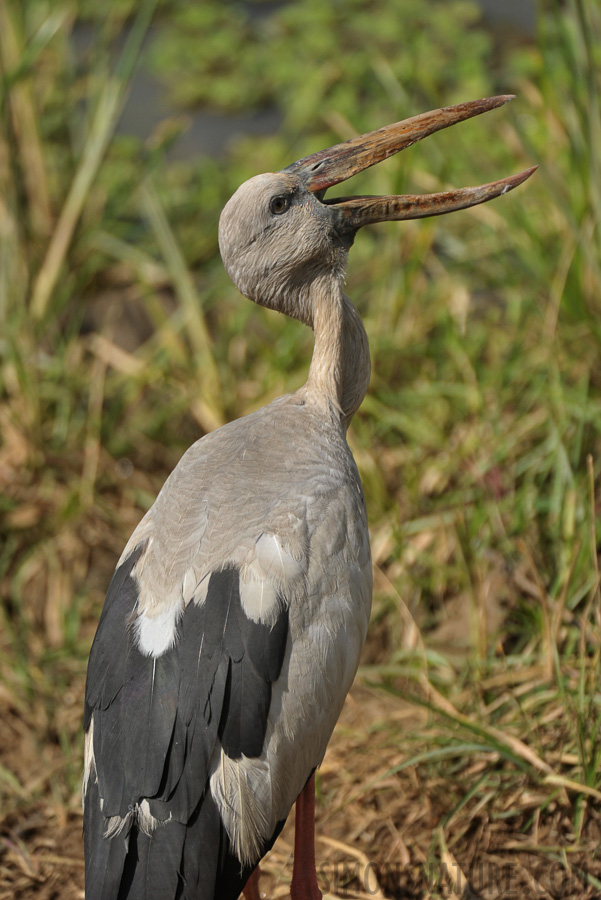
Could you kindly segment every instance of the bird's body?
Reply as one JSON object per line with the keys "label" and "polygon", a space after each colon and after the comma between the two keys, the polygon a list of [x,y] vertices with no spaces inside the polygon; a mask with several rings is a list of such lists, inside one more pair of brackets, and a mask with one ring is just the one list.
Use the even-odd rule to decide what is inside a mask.
{"label": "bird's body", "polygon": [[[354,198],[324,202],[324,188],[399,149],[399,126],[406,144],[406,122],[354,141],[245,183],[228,203],[220,221],[220,245],[226,268],[242,292],[255,301],[293,316],[314,329],[315,347],[307,383],[297,391],[202,438],[185,454],[127,544],[112,580],[91,652],[86,690],[84,801],[87,900],[235,900],[280,829],[320,762],[356,671],[367,630],[371,599],[372,577],[365,503],[358,473],[346,440],[346,431],[366,392],[370,369],[367,339],[359,315],[341,289],[347,254],[357,228],[369,222],[424,214],[424,198]],[[458,195],[470,206],[519,183],[518,177],[481,189],[449,195],[435,195],[436,213],[457,208]],[[498,97],[486,107],[467,104],[444,111],[447,125],[505,101]],[[313,900],[320,895],[313,875],[312,886],[295,876],[292,897]],[[443,126],[433,120],[424,131],[419,136]]]}
{"label": "bird's body", "polygon": [[[209,778],[211,806],[216,807],[237,859],[253,868],[322,757],[357,666],[366,633],[371,599],[371,568],[363,493],[336,409],[325,415],[301,390],[205,436],[186,453],[128,543],[116,571],[128,571],[132,590],[116,593],[113,629],[109,606],[92,651],[89,676],[105,699],[95,700],[97,728],[128,735],[128,746],[119,745],[119,752],[136,760],[101,786],[105,818],[121,817],[112,827],[142,829],[137,844],[171,828],[170,816],[187,823],[201,802]],[[94,767],[111,771],[116,753],[114,742],[94,744]],[[124,834],[114,840],[122,847],[112,889],[97,896],[117,896],[125,854]],[[167,853],[181,857],[185,850],[185,830],[173,829]],[[216,870],[214,887],[181,896],[227,898]],[[179,773],[179,783],[160,791],[166,761]],[[120,674],[106,666],[112,656],[124,661]],[[90,874],[89,896],[102,883],[99,874]],[[202,757],[193,741],[202,725]],[[189,694],[197,708],[180,713]],[[139,799],[159,795],[162,799],[141,807]],[[198,705],[199,694],[211,707],[209,716]],[[232,897],[237,897],[244,885],[234,881]],[[212,754],[216,739],[227,749]],[[326,550],[328,566],[314,547]],[[224,868],[226,878],[232,880],[231,865]],[[89,803],[85,807],[92,817],[97,813]]]}

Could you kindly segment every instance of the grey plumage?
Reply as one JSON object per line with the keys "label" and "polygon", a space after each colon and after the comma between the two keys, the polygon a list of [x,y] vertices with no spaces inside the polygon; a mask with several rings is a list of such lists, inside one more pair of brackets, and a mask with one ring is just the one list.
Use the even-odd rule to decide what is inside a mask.
{"label": "grey plumage", "polygon": [[346,431],[367,390],[370,368],[367,338],[357,310],[341,290],[347,255],[357,229],[368,222],[438,213],[489,199],[519,184],[524,174],[487,186],[423,198],[354,198],[328,202],[324,189],[443,126],[502,104],[504,97],[425,114],[308,158],[281,172],[256,176],[240,188],[225,207],[220,222],[220,248],[227,271],[243,293],[256,302],[295,317],[315,330],[315,346],[307,382],[301,389],[201,439],[184,456],[126,546],[111,583],[89,659],[85,719],[84,823],[87,900],[190,898],[196,900],[235,900],[262,855],[269,849],[313,770],[319,765],[355,672],[366,635],[371,601],[372,578],[365,504],[359,476],[346,441]]}
{"label": "grey plumage", "polygon": [[[337,412],[324,419],[302,396],[292,395],[208,436],[188,451],[130,541],[113,583],[90,657],[88,703],[94,710],[94,759],[88,779],[100,778],[107,827],[123,835],[133,824],[139,827],[138,843],[173,825],[169,818],[189,824],[210,781],[210,793],[237,858],[253,868],[323,754],[357,664],[366,631],[371,591],[371,572],[363,495]],[[162,595],[176,608],[174,644],[156,657],[142,654],[136,642],[140,617],[163,612]],[[90,801],[86,803],[86,822],[99,818]],[[89,884],[88,897],[114,897],[110,890],[96,895]],[[304,446],[303,459],[298,459],[297,446]]]}

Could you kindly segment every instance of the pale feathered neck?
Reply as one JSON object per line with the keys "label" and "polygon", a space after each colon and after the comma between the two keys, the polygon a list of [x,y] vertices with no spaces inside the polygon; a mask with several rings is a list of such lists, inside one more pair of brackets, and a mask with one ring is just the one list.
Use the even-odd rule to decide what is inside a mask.
{"label": "pale feathered neck", "polygon": [[338,281],[334,279],[322,279],[315,282],[311,289],[312,311],[312,325],[315,336],[314,351],[306,385],[301,389],[308,401],[335,409],[339,412],[342,425],[346,429],[365,396],[369,382],[371,368],[367,335],[360,317],[350,299],[344,294]]}

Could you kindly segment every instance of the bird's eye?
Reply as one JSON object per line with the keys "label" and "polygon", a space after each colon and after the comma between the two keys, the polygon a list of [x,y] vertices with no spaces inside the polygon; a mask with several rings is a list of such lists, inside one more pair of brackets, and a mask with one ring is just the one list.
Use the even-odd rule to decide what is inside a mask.
{"label": "bird's eye", "polygon": [[290,198],[287,196],[277,196],[272,199],[270,205],[271,212],[274,214],[279,215],[285,212],[289,209],[290,205]]}

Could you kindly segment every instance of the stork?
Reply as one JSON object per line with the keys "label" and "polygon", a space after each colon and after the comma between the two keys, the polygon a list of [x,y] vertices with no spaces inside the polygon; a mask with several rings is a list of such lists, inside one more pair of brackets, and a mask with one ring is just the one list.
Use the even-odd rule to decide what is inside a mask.
{"label": "stork", "polygon": [[235,900],[243,890],[248,900],[258,897],[258,863],[273,844],[296,801],[295,865],[290,889],[293,900],[321,898],[314,868],[314,777],[355,674],[366,635],[371,604],[372,576],[365,503],[358,472],[346,440],[346,431],[367,390],[370,372],[368,340],[358,312],[342,290],[348,252],[358,229],[371,223],[436,215],[478,204],[511,190],[530,176],[534,168],[490,184],[423,196],[324,198],[327,189],[440,129],[502,105],[509,95],[456,105],[410,118],[306,157],[279,172],[257,175],[238,188],[220,217],[219,242],[225,268],[241,292],[252,301],[300,320],[314,330],[314,351],[305,386],[203,437],[187,451],[125,547],[111,582],[90,654],[85,697],[84,831],[87,900]]}

